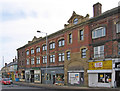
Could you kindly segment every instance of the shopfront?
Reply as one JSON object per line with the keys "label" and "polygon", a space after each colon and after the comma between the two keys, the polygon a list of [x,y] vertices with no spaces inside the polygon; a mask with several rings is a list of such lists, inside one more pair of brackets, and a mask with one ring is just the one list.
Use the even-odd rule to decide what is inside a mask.
{"label": "shopfront", "polygon": [[68,83],[71,85],[83,85],[84,83],[84,70],[78,70],[80,71],[75,70],[77,71],[68,71]]}
{"label": "shopfront", "polygon": [[62,67],[52,67],[48,68],[47,69],[45,68],[41,68],[42,77],[41,82],[43,84],[47,84],[45,83],[50,84],[63,85],[64,83],[64,68]]}
{"label": "shopfront", "polygon": [[112,68],[112,60],[106,60],[104,61],[95,61],[89,62],[89,70],[87,71],[88,73],[88,83],[89,87],[114,87],[112,83],[114,81],[114,77],[111,76],[114,76]]}
{"label": "shopfront", "polygon": [[41,70],[34,70],[34,82],[37,83],[41,83]]}

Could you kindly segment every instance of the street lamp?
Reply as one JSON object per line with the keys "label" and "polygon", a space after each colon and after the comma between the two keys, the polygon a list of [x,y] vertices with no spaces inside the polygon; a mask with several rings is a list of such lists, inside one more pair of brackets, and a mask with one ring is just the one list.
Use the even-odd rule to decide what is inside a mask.
{"label": "street lamp", "polygon": [[36,31],[39,33],[45,33],[46,35],[46,85],[47,83],[47,54],[48,56],[47,49],[47,44],[48,38],[47,37],[47,33],[39,31],[39,30]]}

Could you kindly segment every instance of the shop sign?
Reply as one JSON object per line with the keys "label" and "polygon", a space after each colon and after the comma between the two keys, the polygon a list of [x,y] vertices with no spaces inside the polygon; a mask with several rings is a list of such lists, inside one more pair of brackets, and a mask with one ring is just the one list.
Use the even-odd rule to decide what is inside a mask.
{"label": "shop sign", "polygon": [[93,62],[89,62],[89,70],[99,70],[108,69],[112,69],[112,60],[107,60],[109,61],[99,61]]}

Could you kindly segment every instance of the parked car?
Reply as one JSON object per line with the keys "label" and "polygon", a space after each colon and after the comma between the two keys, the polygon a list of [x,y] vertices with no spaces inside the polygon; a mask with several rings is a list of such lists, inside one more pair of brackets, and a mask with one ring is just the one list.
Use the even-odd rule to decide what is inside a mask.
{"label": "parked car", "polygon": [[3,78],[2,80],[2,84],[5,85],[10,85],[11,83],[9,79],[7,78]]}

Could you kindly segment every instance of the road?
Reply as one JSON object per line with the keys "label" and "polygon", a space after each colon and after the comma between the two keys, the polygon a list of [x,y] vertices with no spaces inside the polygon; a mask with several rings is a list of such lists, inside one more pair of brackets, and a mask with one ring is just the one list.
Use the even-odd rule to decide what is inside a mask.
{"label": "road", "polygon": [[19,85],[12,84],[10,85],[4,85],[0,86],[0,89],[2,86],[2,91],[120,91],[120,90],[116,89],[54,89],[50,88],[52,89],[48,88],[50,89],[38,87],[34,87]]}

